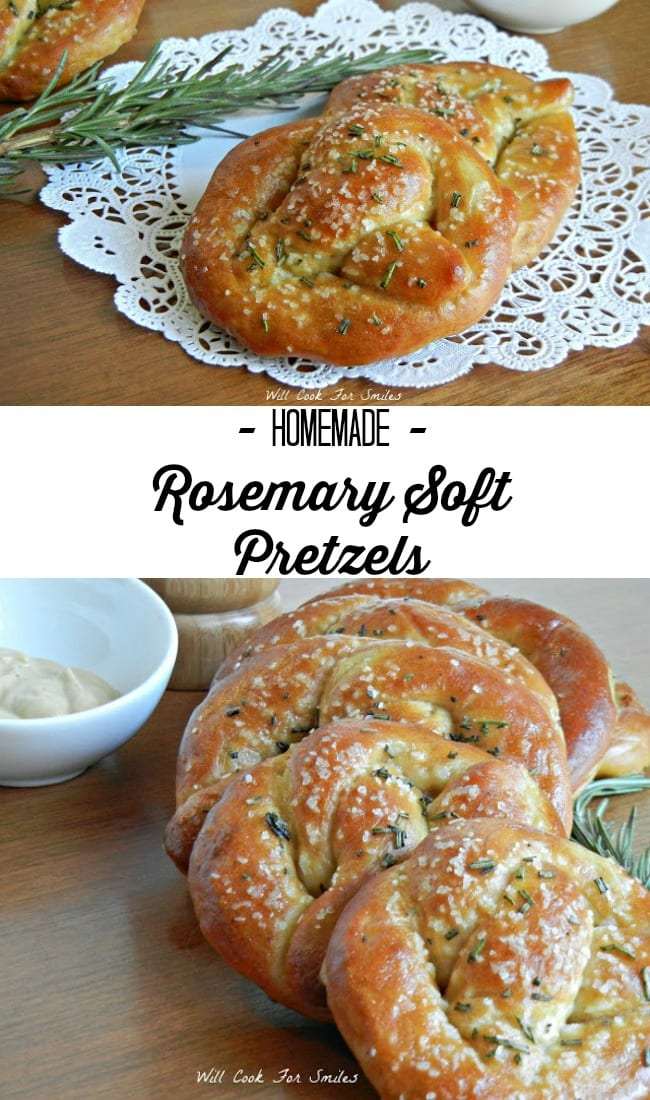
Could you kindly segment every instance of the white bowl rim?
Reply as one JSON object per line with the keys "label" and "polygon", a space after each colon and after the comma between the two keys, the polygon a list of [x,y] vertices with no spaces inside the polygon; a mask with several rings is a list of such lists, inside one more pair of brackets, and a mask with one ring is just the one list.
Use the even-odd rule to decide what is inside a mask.
{"label": "white bowl rim", "polygon": [[[620,0],[584,0],[583,7],[578,17],[560,3],[554,3],[552,15],[548,15],[548,6],[539,0],[526,0],[519,6],[515,7],[511,0],[467,0],[467,4],[473,11],[507,29],[515,29],[523,34],[528,33],[532,34],[563,30],[568,27],[597,18],[616,4]],[[532,29],[533,23],[537,29]]]}
{"label": "white bowl rim", "polygon": [[[47,726],[55,730],[59,728],[69,729],[71,725],[76,725],[88,720],[89,715],[116,713],[125,708],[140,694],[146,694],[151,684],[168,670],[170,679],[178,648],[178,633],[173,614],[164,601],[150,586],[138,578],[123,577],[119,578],[85,578],[79,578],[90,581],[99,580],[119,580],[134,588],[160,612],[162,621],[167,626],[167,637],[164,653],[156,668],[143,680],[135,686],[112,699],[93,707],[68,714],[27,718],[14,717],[6,718],[0,717],[0,733],[13,732],[19,722],[21,735],[40,732]],[[72,580],[73,578],[39,578],[33,579],[44,580]],[[30,578],[1,578],[5,580],[25,580]]]}

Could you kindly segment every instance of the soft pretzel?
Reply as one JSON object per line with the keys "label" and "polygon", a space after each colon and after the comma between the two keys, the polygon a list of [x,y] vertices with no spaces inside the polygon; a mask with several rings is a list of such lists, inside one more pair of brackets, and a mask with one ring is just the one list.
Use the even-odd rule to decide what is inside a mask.
{"label": "soft pretzel", "polygon": [[617,865],[568,841],[497,819],[452,822],[429,834],[409,860],[368,880],[347,905],[330,938],[324,968],[328,1002],[339,1028],[382,1100],[475,1100],[579,1100],[642,1100],[650,1094],[650,1006],[647,987],[650,974],[650,894]]}
{"label": "soft pretzel", "polygon": [[202,932],[230,965],[263,988],[273,999],[307,1016],[329,1018],[319,974],[331,930],[344,906],[366,877],[409,856],[429,831],[449,819],[497,815],[561,834],[563,826],[550,804],[523,767],[493,758],[476,745],[450,742],[419,727],[392,722],[345,720],[317,730],[287,751],[237,775],[207,817],[191,855],[188,884]]}
{"label": "soft pretzel", "polygon": [[181,267],[191,296],[201,313],[261,355],[300,356],[348,367],[406,354],[444,336],[460,332],[482,317],[499,295],[510,270],[512,241],[516,226],[515,201],[473,147],[439,119],[399,106],[377,104],[353,108],[343,117],[307,120],[272,128],[237,145],[217,167],[186,229],[181,248]]}
{"label": "soft pretzel", "polygon": [[334,636],[275,646],[252,657],[228,677],[215,679],[209,694],[191,717],[182,738],[177,765],[177,810],[165,833],[168,854],[184,869],[193,844],[207,814],[233,774],[287,748],[315,728],[346,717],[375,717],[415,723],[460,743],[475,743],[489,752],[520,763],[534,772],[535,778],[556,809],[568,833],[572,822],[571,796],[563,734],[553,714],[539,696],[499,668],[452,647],[433,647],[417,642]]}
{"label": "soft pretzel", "polygon": [[65,61],[59,81],[63,85],[75,75],[114,52],[133,37],[145,0],[0,0],[0,100],[22,101],[36,98],[51,81],[65,52]]}
{"label": "soft pretzel", "polygon": [[580,154],[574,125],[569,110],[574,93],[570,80],[560,77],[537,82],[513,70],[482,62],[450,62],[437,64],[393,66],[340,83],[332,92],[326,109],[338,114],[377,101],[405,104],[442,118],[468,140],[493,167],[498,179],[516,195],[519,205],[519,225],[513,247],[512,268],[529,263],[553,237],[576,192],[580,177]]}

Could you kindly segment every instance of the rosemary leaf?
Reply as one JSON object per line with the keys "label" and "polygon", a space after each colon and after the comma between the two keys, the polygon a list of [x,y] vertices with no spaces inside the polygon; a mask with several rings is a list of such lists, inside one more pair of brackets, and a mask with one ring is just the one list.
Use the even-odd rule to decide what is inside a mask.
{"label": "rosemary leaf", "polygon": [[239,63],[223,64],[231,50],[229,46],[199,70],[177,69],[171,61],[162,61],[160,45],[155,48],[132,79],[122,89],[114,84],[99,62],[61,88],[56,87],[58,75],[65,61],[65,54],[50,83],[34,103],[13,109],[0,116],[0,196],[11,193],[9,183],[21,172],[27,160],[49,163],[84,162],[107,156],[117,165],[117,152],[127,145],[168,145],[189,143],[198,139],[197,127],[241,138],[224,125],[225,118],[245,108],[289,109],[308,93],[325,93],[344,79],[395,64],[424,62],[442,58],[440,50],[414,49],[392,50],[386,46],[357,58],[348,55],[342,42],[335,42],[306,59],[296,61],[287,45],[249,70]]}
{"label": "rosemary leaf", "polygon": [[[641,775],[633,775],[619,778],[596,780],[588,784],[575,799],[572,838],[596,853],[611,858],[650,890],[650,847],[637,854],[633,848],[636,816],[636,807],[632,808],[627,821],[617,828],[606,822],[604,817],[610,797],[622,794],[638,793],[650,789],[650,779]],[[590,808],[590,802],[596,798],[603,799],[595,810]]]}

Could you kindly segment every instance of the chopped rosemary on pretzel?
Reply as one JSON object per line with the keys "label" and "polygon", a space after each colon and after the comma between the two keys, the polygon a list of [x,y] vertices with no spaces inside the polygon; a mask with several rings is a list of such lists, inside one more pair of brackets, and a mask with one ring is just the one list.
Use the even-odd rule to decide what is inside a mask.
{"label": "chopped rosemary on pretzel", "polygon": [[272,811],[265,814],[265,821],[273,833],[282,839],[291,840],[291,833],[288,825],[276,812]]}
{"label": "chopped rosemary on pretzel", "polygon": [[192,143],[199,137],[194,128],[200,127],[231,136],[242,137],[224,125],[225,118],[244,108],[291,108],[305,94],[327,92],[338,83],[350,77],[401,63],[440,60],[439,50],[421,49],[391,50],[385,46],[356,58],[344,52],[341,42],[334,42],[316,52],[312,58],[295,61],[288,44],[247,71],[241,63],[223,64],[232,49],[229,45],[199,69],[178,69],[172,60],[162,60],[160,44],[155,47],[134,77],[122,88],[116,87],[106,78],[100,62],[73,78],[65,87],[56,87],[66,59],[64,54],[46,89],[31,105],[18,107],[0,116],[0,196],[11,194],[11,183],[23,170],[28,160],[44,163],[86,162],[107,156],[119,171],[117,152],[126,145],[168,145]]}
{"label": "chopped rosemary on pretzel", "polygon": [[634,959],[636,958],[635,952],[627,946],[614,943],[610,943],[606,944],[601,944],[598,950],[605,952],[618,952]]}
{"label": "chopped rosemary on pretzel", "polygon": [[389,285],[395,270],[399,266],[399,262],[395,260],[389,263],[379,285],[383,289],[387,289]]}
{"label": "chopped rosemary on pretzel", "polygon": [[486,858],[481,858],[469,864],[470,869],[477,870],[482,874],[487,874],[495,868],[496,864],[493,860]]}
{"label": "chopped rosemary on pretzel", "polygon": [[467,956],[467,962],[473,962],[478,961],[481,957],[487,941],[487,936],[483,935],[478,940]]}

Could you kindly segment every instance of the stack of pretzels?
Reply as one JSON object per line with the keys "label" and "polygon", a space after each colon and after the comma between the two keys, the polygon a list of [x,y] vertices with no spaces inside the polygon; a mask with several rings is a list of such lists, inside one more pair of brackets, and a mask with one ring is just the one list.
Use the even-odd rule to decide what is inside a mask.
{"label": "stack of pretzels", "polygon": [[480,319],[497,300],[511,271],[532,261],[551,240],[575,195],[581,170],[578,144],[570,110],[574,89],[566,77],[537,82],[512,70],[479,61],[393,67],[343,82],[334,89],[320,117],[273,127],[241,143],[220,162],[188,225],[181,248],[181,266],[190,295],[201,313],[259,355],[302,356],[346,367],[406,355],[442,337],[460,333]]}
{"label": "stack of pretzels", "polygon": [[578,626],[562,615],[525,600],[496,597],[467,582],[451,580],[379,580],[344,586],[268,623],[225,661],[185,730],[178,757],[176,811],[165,832],[167,852],[186,875],[202,932],[228,963],[281,1003],[315,1019],[334,1020],[383,1100],[487,1098],[491,1100],[628,1100],[650,1096],[650,896],[616,864],[570,841],[573,794],[595,775],[637,771],[650,763],[650,718],[627,685],[617,684],[601,651]]}

